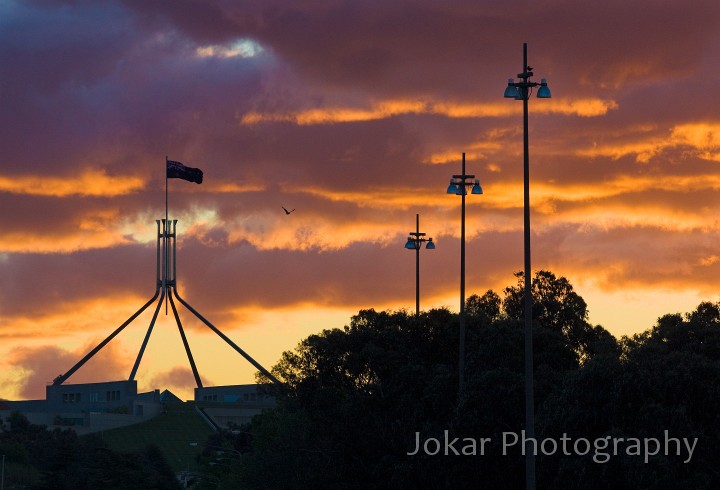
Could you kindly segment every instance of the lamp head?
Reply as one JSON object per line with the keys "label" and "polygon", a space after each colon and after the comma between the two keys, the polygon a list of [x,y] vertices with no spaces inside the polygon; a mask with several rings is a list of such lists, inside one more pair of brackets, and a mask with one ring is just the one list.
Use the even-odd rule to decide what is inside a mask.
{"label": "lamp head", "polygon": [[537,96],[539,98],[551,98],[551,93],[549,87],[548,87],[546,79],[542,78],[541,81],[540,88],[538,89]]}
{"label": "lamp head", "polygon": [[416,245],[415,242],[412,237],[408,237],[407,241],[404,247],[407,249],[411,250],[415,250],[416,249]]}
{"label": "lamp head", "polygon": [[432,238],[428,238],[427,244],[426,245],[426,249],[434,250],[436,248]]}
{"label": "lamp head", "polygon": [[483,192],[482,188],[479,183],[479,180],[475,180],[475,182],[472,188],[471,193],[474,194],[483,194]]}
{"label": "lamp head", "polygon": [[520,95],[520,93],[518,89],[514,84],[514,82],[513,78],[509,78],[508,81],[508,85],[505,90],[504,95],[505,98],[510,98],[517,99]]}
{"label": "lamp head", "polygon": [[447,189],[447,194],[457,194],[458,192],[458,187],[455,182],[453,178],[452,180],[451,178],[450,183]]}

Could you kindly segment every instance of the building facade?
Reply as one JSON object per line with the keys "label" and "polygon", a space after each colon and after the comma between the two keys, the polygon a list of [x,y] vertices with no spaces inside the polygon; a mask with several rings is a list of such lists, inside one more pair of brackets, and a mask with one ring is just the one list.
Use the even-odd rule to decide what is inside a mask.
{"label": "building facade", "polygon": [[138,394],[136,381],[123,380],[95,383],[50,385],[46,387],[46,400],[4,401],[5,412],[19,411],[33,424],[45,425],[49,428],[71,428],[79,433],[97,432],[114,428],[130,425],[150,419],[162,411],[162,407],[159,390]]}
{"label": "building facade", "polygon": [[209,417],[219,429],[232,429],[251,422],[253,417],[261,413],[263,409],[275,407],[275,398],[268,391],[264,385],[248,384],[195,388],[195,402],[205,415]]}

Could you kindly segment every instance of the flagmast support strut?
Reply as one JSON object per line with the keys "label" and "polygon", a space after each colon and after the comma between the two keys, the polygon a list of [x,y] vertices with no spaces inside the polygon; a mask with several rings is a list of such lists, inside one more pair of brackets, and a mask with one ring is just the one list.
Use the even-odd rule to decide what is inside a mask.
{"label": "flagmast support strut", "polygon": [[178,162],[171,161],[166,158],[166,218],[157,220],[157,250],[156,289],[154,295],[143,306],[64,374],[57,376],[53,381],[53,385],[61,385],[123,330],[160,297],[129,377],[130,382],[135,378],[163,302],[165,301],[167,315],[167,303],[169,302],[198,388],[202,388],[203,384],[196,365],[172,295],[186,308],[277,386],[282,384],[279,380],[180,297],[177,291],[176,272],[176,225],[178,220],[168,220],[167,182],[168,178],[179,178],[200,184],[203,177],[202,171],[185,166]]}

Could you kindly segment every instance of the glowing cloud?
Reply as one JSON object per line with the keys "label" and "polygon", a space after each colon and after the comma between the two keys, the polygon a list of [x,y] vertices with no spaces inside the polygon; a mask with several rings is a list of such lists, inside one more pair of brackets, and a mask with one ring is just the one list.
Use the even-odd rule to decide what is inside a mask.
{"label": "glowing cloud", "polygon": [[578,150],[577,155],[587,157],[608,157],[616,160],[629,155],[635,155],[636,161],[640,163],[646,163],[658,155],[664,150],[672,148],[690,148],[698,158],[714,161],[720,161],[720,124],[702,123],[687,123],[675,125],[670,129],[668,137],[657,137],[654,132],[647,132],[645,136],[639,135],[630,142],[594,144],[592,148]]}
{"label": "glowing cloud", "polygon": [[[271,113],[249,112],[241,116],[240,123],[244,125],[252,125],[265,122],[289,122],[301,125],[312,125],[367,121],[383,119],[402,115],[417,114],[442,115],[451,118],[505,117],[517,113],[521,107],[505,102],[483,104],[469,103],[460,103],[400,99],[376,102],[367,108],[337,107],[319,108],[287,113]],[[582,99],[578,100],[563,100],[556,104],[550,104],[537,108],[538,113],[554,113],[584,117],[600,116],[618,107],[616,102],[597,99]]]}
{"label": "glowing cloud", "polygon": [[671,132],[671,141],[676,145],[686,145],[698,151],[698,156],[703,159],[715,161],[720,161],[720,124],[698,123],[688,123],[690,124],[679,125],[674,127]]}
{"label": "glowing cloud", "polygon": [[30,175],[10,177],[0,176],[0,192],[7,192],[17,194],[60,197],[75,196],[104,196],[111,197],[129,194],[142,189],[146,182],[140,178],[130,176],[110,177],[104,171],[92,170],[86,170],[76,176],[57,177],[42,175]]}
{"label": "glowing cloud", "polygon": [[93,332],[100,334],[106,333],[108,321],[113,322],[127,317],[129,312],[137,310],[138,304],[142,304],[144,297],[127,295],[105,298],[80,299],[68,298],[56,305],[44,305],[43,309],[33,311],[27,315],[11,317],[7,314],[4,318],[5,322],[0,329],[0,337],[6,340],[10,339],[57,338],[76,332],[83,332],[87,334]]}
{"label": "glowing cloud", "polygon": [[[89,343],[73,351],[65,350],[53,345],[47,345],[35,347],[16,347],[10,351],[4,361],[7,365],[12,366],[17,376],[12,384],[15,391],[24,398],[37,399],[45,397],[45,386],[59,374],[58,370],[71,366],[95,344]],[[128,366],[127,355],[118,347],[111,343],[72,378],[74,382],[96,382],[111,379],[121,379]]]}
{"label": "glowing cloud", "polygon": [[59,234],[51,237],[41,230],[34,232],[28,231],[4,233],[0,238],[0,250],[4,253],[38,253],[42,254],[55,253],[69,253],[87,250],[112,247],[132,242],[119,231],[110,232],[106,229],[100,230],[85,229],[78,232],[70,230],[66,233]]}
{"label": "glowing cloud", "polygon": [[[670,297],[690,290],[717,293],[720,187],[720,121],[706,95],[715,77],[717,24],[710,0],[694,10],[672,0],[649,12],[644,2],[612,2],[595,8],[566,1],[530,15],[517,15],[515,2],[419,2],[410,17],[397,2],[0,2],[0,40],[3,45],[0,198],[2,222],[0,229],[0,384],[18,392],[31,374],[40,396],[47,382],[86,352],[93,335],[105,336],[148,298],[133,295],[154,287],[156,221],[162,214],[161,161],[167,153],[207,171],[207,183],[171,186],[170,217],[179,219],[178,257],[183,293],[219,326],[242,333],[242,344],[268,367],[301,338],[320,329],[338,327],[360,308],[399,308],[413,300],[413,257],[401,248],[418,212],[422,228],[436,238],[439,248],[423,261],[423,306],[455,305],[460,200],[444,193],[450,175],[458,172],[461,151],[467,152],[468,171],[478,176],[486,194],[468,200],[469,290],[506,287],[522,264],[522,102],[502,99],[503,80],[519,68],[521,40],[507,42],[508,23],[531,38],[531,63],[551,82],[552,100],[532,103],[532,198],[535,265],[595,286],[644,297],[627,302],[618,296],[596,305],[587,297],[595,322],[604,311],[611,330],[623,324],[638,333],[667,311]],[[148,353],[164,363],[160,369],[149,354],[147,379],[176,386],[193,382],[169,347],[184,355],[174,324],[163,315]],[[198,334],[197,360],[216,382],[236,383],[232,348],[224,364],[219,357],[227,346],[213,336]],[[123,336],[134,356],[145,329],[137,327]],[[619,314],[624,304],[647,315],[640,322]],[[298,208],[290,217],[281,212],[281,204]],[[15,343],[36,350],[12,352]],[[659,284],[675,290],[657,295]],[[188,336],[199,329],[188,319]]]}
{"label": "glowing cloud", "polygon": [[196,56],[203,58],[251,58],[259,55],[264,51],[261,45],[256,41],[249,39],[240,39],[228,45],[211,45],[198,47],[195,51]]}
{"label": "glowing cloud", "polygon": [[[70,253],[79,251],[113,247],[133,242],[132,235],[128,230],[129,226],[126,219],[120,219],[120,212],[116,209],[99,209],[74,217],[71,225],[64,229],[52,231],[43,228],[31,227],[16,231],[7,231],[0,236],[0,251],[8,253]],[[116,221],[123,223],[119,228],[111,227],[107,224]]]}

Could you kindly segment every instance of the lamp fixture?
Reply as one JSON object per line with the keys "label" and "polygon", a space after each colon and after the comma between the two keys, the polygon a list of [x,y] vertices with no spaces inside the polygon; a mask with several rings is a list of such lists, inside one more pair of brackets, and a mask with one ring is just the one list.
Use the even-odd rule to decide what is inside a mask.
{"label": "lamp fixture", "polygon": [[[524,176],[524,309],[525,353],[524,367],[525,377],[525,430],[527,434],[527,442],[535,438],[535,417],[533,355],[533,328],[532,313],[533,309],[530,247],[531,243],[530,216],[530,200],[528,114],[528,103],[532,89],[538,86],[537,97],[542,99],[551,98],[551,93],[546,79],[542,78],[540,83],[529,81],[533,74],[532,69],[527,62],[527,43],[523,43],[523,73],[517,74],[521,81],[516,82],[510,78],[504,92],[504,97],[523,101]],[[535,455],[526,443],[526,490],[535,490]]]}
{"label": "lamp fixture", "polygon": [[[464,389],[465,351],[465,325],[466,321],[465,314],[465,200],[467,193],[467,187],[472,187],[471,194],[482,194],[483,192],[478,179],[475,179],[475,175],[465,173],[465,154],[463,151],[462,156],[462,170],[461,174],[452,176],[451,185],[448,189],[449,194],[461,195],[461,235],[460,242],[461,246],[460,259],[460,294],[459,337],[459,346],[458,377],[459,381],[458,394],[460,396]],[[456,189],[456,192],[451,192],[451,188]]]}
{"label": "lamp fixture", "polygon": [[[404,248],[416,251],[416,315],[419,315],[420,307],[420,281],[419,264],[420,250],[422,247],[422,243],[426,242],[426,249],[433,250],[436,248],[432,238],[425,238],[426,234],[419,231],[419,214],[416,214],[416,231],[410,233]],[[450,186],[454,185],[452,180]],[[449,188],[447,192],[451,192]]]}

